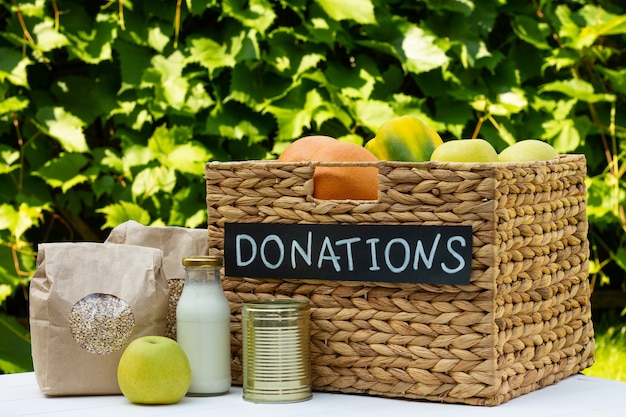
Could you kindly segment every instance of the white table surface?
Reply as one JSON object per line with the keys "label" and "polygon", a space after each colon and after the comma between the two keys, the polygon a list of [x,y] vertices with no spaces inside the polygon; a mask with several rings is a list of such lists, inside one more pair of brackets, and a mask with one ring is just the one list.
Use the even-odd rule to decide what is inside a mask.
{"label": "white table surface", "polygon": [[257,404],[243,401],[241,387],[232,387],[229,394],[216,397],[185,397],[178,404],[166,406],[144,406],[131,404],[124,396],[46,397],[41,393],[35,379],[33,372],[0,376],[0,417],[30,416],[85,417],[123,417],[162,416],[175,417],[184,416],[221,417],[225,416],[274,417],[290,417],[309,416],[332,417],[342,416],[359,417],[402,417],[406,416],[433,417],[457,416],[468,417],[487,417],[491,416],[508,417],[566,417],[626,417],[626,383],[579,375],[569,377],[555,384],[511,400],[499,406],[487,407],[380,398],[367,396],[314,392],[312,399],[304,402],[285,404]]}

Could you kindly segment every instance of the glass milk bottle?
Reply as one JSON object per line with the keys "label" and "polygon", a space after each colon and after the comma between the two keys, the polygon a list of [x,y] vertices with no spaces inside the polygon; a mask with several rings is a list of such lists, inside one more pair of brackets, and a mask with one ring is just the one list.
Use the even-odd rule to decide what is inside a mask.
{"label": "glass milk bottle", "polygon": [[187,355],[191,366],[192,376],[188,396],[204,396],[224,394],[229,391],[231,384],[230,318],[230,308],[222,288],[220,271],[223,261],[222,256],[196,256],[183,259],[186,275],[183,289],[176,308],[177,340]]}

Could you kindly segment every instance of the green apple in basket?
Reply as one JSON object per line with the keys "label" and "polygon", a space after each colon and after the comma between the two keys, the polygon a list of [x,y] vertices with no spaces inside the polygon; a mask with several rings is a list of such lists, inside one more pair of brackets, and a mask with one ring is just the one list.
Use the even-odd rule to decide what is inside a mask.
{"label": "green apple in basket", "polygon": [[178,402],[188,391],[191,381],[191,368],[187,357],[181,346],[175,341],[169,338],[161,336],[144,336],[134,340],[126,347],[119,361],[117,377],[119,386],[122,392],[131,402],[139,404],[173,404]]}
{"label": "green apple in basket", "polygon": [[459,140],[450,140],[436,147],[430,157],[430,161],[451,162],[498,162],[498,153],[490,143],[483,139],[461,139]]}
{"label": "green apple in basket", "polygon": [[498,156],[500,162],[514,162],[541,161],[550,160],[557,157],[557,151],[549,144],[543,141],[534,139],[526,139],[515,143],[502,150]]}

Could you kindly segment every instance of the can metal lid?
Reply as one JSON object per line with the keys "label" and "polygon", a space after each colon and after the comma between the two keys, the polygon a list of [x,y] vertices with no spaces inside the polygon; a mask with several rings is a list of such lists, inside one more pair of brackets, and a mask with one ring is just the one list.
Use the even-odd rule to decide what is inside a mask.
{"label": "can metal lid", "polygon": [[204,266],[210,266],[221,267],[223,264],[223,257],[219,255],[209,255],[205,256],[192,256],[183,258],[182,263],[185,266],[195,267]]}

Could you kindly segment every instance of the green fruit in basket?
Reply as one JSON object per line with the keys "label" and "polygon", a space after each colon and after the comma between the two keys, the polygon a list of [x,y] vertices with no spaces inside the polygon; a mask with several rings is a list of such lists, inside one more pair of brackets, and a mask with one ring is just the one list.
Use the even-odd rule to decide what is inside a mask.
{"label": "green fruit in basket", "polygon": [[490,143],[483,139],[463,139],[461,140],[452,140],[444,143],[436,148],[433,152],[430,158],[431,161],[450,162],[498,162],[498,154]]}
{"label": "green fruit in basket", "polygon": [[515,143],[502,150],[499,156],[499,162],[517,162],[540,161],[551,160],[557,156],[557,151],[549,144],[543,141],[532,139],[527,139]]}
{"label": "green fruit in basket", "polygon": [[136,339],[127,346],[120,359],[118,366],[118,382],[121,392],[132,402],[138,404],[175,404],[186,394],[191,382],[191,368],[187,357],[181,346],[175,341],[169,338],[161,336],[144,336]]}
{"label": "green fruit in basket", "polygon": [[394,161],[417,162],[427,161],[435,148],[442,144],[442,140],[436,131],[416,117],[410,116],[401,116],[389,120],[379,127],[375,137],[367,142],[365,147],[376,156],[380,160]]}

